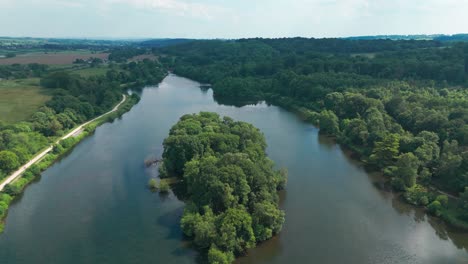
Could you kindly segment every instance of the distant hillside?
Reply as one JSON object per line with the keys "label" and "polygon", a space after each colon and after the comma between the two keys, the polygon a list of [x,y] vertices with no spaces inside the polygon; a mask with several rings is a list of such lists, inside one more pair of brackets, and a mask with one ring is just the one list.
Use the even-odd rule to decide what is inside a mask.
{"label": "distant hillside", "polygon": [[385,35],[367,36],[363,36],[347,37],[344,39],[365,40],[385,39],[396,40],[431,40],[445,42],[468,41],[468,34],[460,34],[448,35],[438,34],[426,35],[420,34],[422,35]]}
{"label": "distant hillside", "polygon": [[146,47],[164,47],[179,44],[189,42],[194,40],[192,39],[186,39],[181,38],[177,39],[157,39],[147,40],[140,43],[141,46]]}

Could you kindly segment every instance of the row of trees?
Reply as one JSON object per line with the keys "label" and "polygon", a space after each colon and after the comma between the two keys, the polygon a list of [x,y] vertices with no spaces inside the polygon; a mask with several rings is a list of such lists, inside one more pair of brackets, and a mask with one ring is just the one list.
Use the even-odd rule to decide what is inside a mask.
{"label": "row of trees", "polygon": [[28,64],[24,65],[22,64],[4,65],[0,65],[0,79],[17,79],[35,77],[40,77],[47,73],[48,69],[48,65],[36,64],[38,63],[34,63],[32,64]]}
{"label": "row of trees", "polygon": [[[214,95],[239,101],[266,100],[294,110],[304,112],[309,120],[320,126],[321,132],[335,137],[343,144],[354,150],[370,165],[385,172],[395,188],[406,192],[408,201],[418,204],[427,205],[437,201],[437,195],[431,195],[430,186],[436,186],[452,193],[464,192],[468,184],[468,92],[465,87],[468,83],[468,44],[455,43],[440,49],[440,43],[432,41],[320,40],[300,39],[249,39],[237,41],[197,41],[159,50],[169,56],[164,61],[177,73],[200,81],[213,84]],[[468,210],[459,203],[455,203],[458,218],[468,221]]]}
{"label": "row of trees", "polygon": [[169,137],[165,139],[162,169],[162,176],[169,176],[174,175],[181,178],[185,187],[188,200],[181,222],[181,227],[185,234],[193,239],[195,245],[202,250],[208,252],[207,256],[209,263],[230,263],[234,260],[234,256],[244,253],[248,248],[254,247],[256,243],[269,239],[281,230],[284,219],[284,212],[278,208],[278,199],[277,191],[285,187],[286,179],[286,174],[285,170],[275,171],[273,162],[266,157],[265,150],[266,144],[263,134],[256,128],[250,124],[242,122],[237,122],[228,117],[221,118],[215,113],[203,113],[183,116],[178,123],[171,128]]}

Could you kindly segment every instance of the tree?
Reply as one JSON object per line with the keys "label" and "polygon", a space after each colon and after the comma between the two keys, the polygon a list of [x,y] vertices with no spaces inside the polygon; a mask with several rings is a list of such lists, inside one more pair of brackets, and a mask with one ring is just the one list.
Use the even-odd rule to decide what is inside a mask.
{"label": "tree", "polygon": [[463,216],[465,220],[468,220],[468,187],[465,187],[464,190],[464,192],[460,193],[460,208],[463,214]]}
{"label": "tree", "polygon": [[12,171],[20,166],[19,160],[16,154],[13,152],[6,150],[2,150],[4,151],[0,151],[0,169],[5,171],[6,172],[10,172]]}
{"label": "tree", "polygon": [[392,164],[395,159],[396,159],[399,152],[399,134],[387,134],[382,141],[376,142],[371,156],[370,157],[370,161],[374,164],[381,168],[385,167]]}
{"label": "tree", "polygon": [[338,118],[332,111],[328,110],[325,110],[320,113],[319,120],[320,128],[320,132],[330,135],[338,135],[339,131],[339,122]]}
{"label": "tree", "polygon": [[235,260],[232,252],[224,252],[220,250],[214,245],[210,248],[210,249],[208,253],[208,263],[213,264],[229,264],[233,262]]}
{"label": "tree", "polygon": [[436,200],[429,204],[427,208],[430,213],[436,216],[440,216],[442,213],[442,206],[440,202]]}
{"label": "tree", "polygon": [[347,119],[343,120],[342,125],[341,141],[351,145],[362,146],[367,146],[368,143],[369,133],[366,122],[359,118],[355,118],[351,119]]}
{"label": "tree", "polygon": [[402,179],[406,187],[411,187],[416,184],[416,182],[417,174],[420,162],[419,161],[417,157],[412,153],[407,153],[400,155],[396,164],[397,169],[395,173],[396,176]]}
{"label": "tree", "polygon": [[461,165],[463,160],[461,155],[459,154],[458,143],[457,141],[453,140],[450,142],[446,140],[443,145],[442,152],[440,157],[438,166],[437,171],[437,176],[445,178],[448,182],[453,181],[457,171]]}

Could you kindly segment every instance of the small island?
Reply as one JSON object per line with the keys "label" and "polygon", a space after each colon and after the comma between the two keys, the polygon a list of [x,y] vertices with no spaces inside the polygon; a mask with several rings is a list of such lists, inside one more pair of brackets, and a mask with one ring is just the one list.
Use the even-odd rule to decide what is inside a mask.
{"label": "small island", "polygon": [[265,241],[280,232],[285,219],[285,214],[278,206],[279,199],[278,191],[285,187],[287,175],[285,169],[275,170],[273,161],[268,158],[265,152],[266,146],[265,138],[259,129],[248,123],[235,121],[229,117],[220,117],[217,113],[202,112],[198,114],[185,115],[171,128],[169,136],[164,141],[163,161],[160,165],[161,177],[178,177],[182,183],[187,204],[180,224],[183,231],[207,259],[208,263],[231,263],[237,256],[241,255],[261,241]]}

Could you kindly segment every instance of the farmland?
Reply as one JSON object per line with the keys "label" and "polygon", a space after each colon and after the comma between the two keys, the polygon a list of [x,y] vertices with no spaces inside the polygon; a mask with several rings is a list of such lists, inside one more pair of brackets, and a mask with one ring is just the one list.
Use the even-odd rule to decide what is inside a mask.
{"label": "farmland", "polygon": [[0,80],[0,121],[11,123],[27,120],[35,111],[52,97],[43,89],[38,85],[39,79],[31,78],[30,79],[12,80]]}
{"label": "farmland", "polygon": [[80,52],[74,52],[45,53],[36,53],[24,54],[11,58],[0,58],[0,65],[21,64],[26,64],[35,63],[51,65],[62,65],[71,64],[77,59],[86,60],[93,57],[102,59],[107,60],[109,54],[105,53]]}

